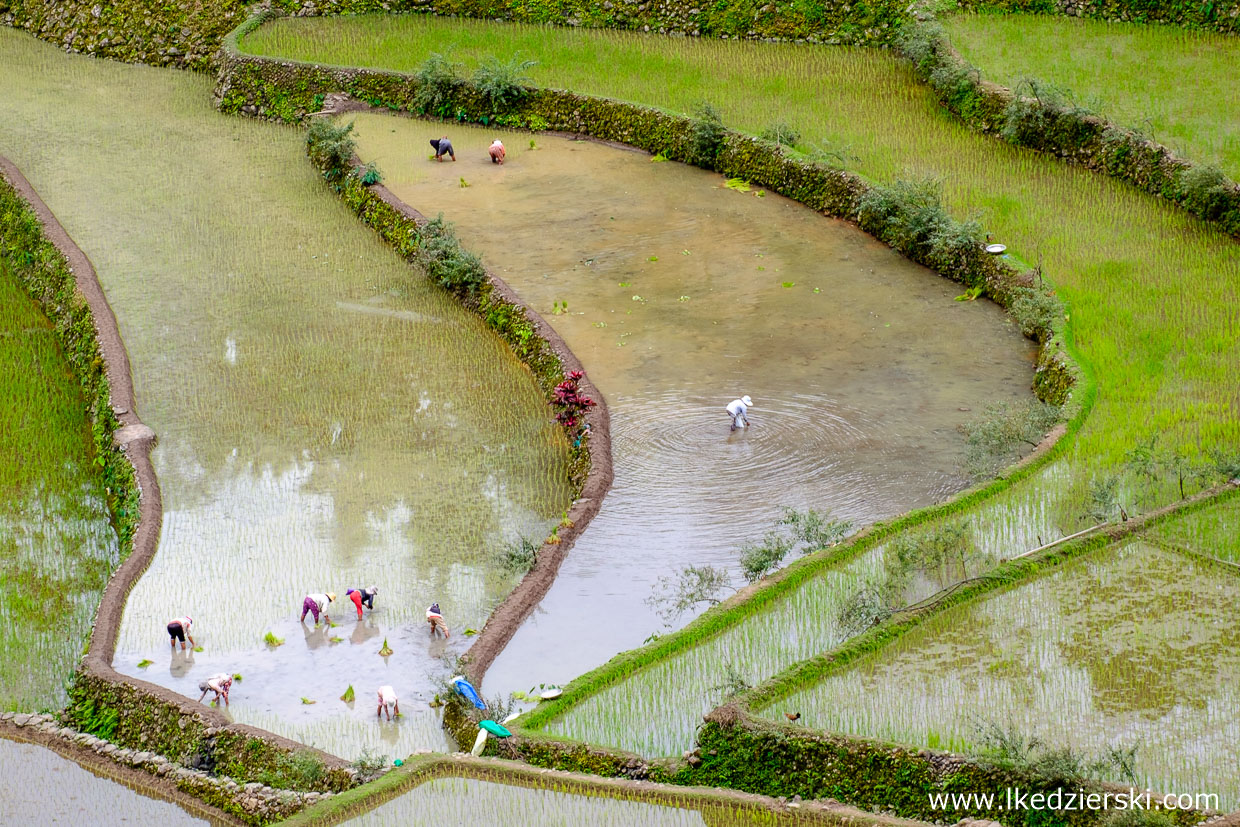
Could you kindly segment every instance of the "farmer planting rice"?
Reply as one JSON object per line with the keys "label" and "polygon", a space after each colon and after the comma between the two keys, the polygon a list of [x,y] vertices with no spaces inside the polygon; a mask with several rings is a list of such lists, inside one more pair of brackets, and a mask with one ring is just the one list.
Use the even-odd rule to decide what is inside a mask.
{"label": "farmer planting rice", "polygon": [[378,698],[377,717],[382,717],[386,712],[387,720],[392,720],[393,712],[398,716],[400,715],[399,709],[398,698],[392,686],[386,685],[378,688]]}
{"label": "farmer planting rice", "polygon": [[214,692],[214,697],[211,703],[217,703],[222,698],[226,706],[230,705],[228,695],[234,678],[228,673],[219,673],[200,683],[199,687],[202,692],[199,701],[202,702],[208,692]]}
{"label": "farmer planting rice", "polygon": [[506,151],[501,141],[497,137],[489,147],[489,155],[492,163],[503,165],[505,159]]}
{"label": "farmer planting rice", "polygon": [[327,608],[336,598],[334,593],[309,594],[304,598],[300,620],[303,624],[307,613],[312,614],[316,625],[318,625],[320,613],[326,622],[330,624],[330,619],[327,613]]}
{"label": "farmer planting rice", "polygon": [[360,621],[363,616],[363,604],[369,609],[373,611],[374,607],[374,599],[377,594],[377,587],[371,587],[364,589],[357,589],[351,588],[346,590],[346,594],[356,607],[357,617]]}
{"label": "farmer planting rice", "polygon": [[426,611],[427,620],[430,625],[431,635],[434,636],[437,632],[441,632],[446,640],[449,636],[448,628],[438,605],[438,603],[433,603]]}
{"label": "farmer planting rice", "polygon": [[190,629],[192,625],[192,618],[187,615],[174,619],[167,624],[167,630],[170,636],[170,647],[175,650],[177,641],[180,641],[182,651],[186,651],[186,641],[187,637],[191,647],[196,646],[195,642],[190,634]]}
{"label": "farmer planting rice", "polygon": [[749,423],[747,417],[747,411],[754,404],[748,395],[745,395],[740,398],[732,401],[726,406],[726,410],[731,418],[731,426],[729,430],[734,431],[739,427],[749,427]]}
{"label": "farmer planting rice", "polygon": [[454,163],[456,161],[453,147],[449,138],[446,135],[439,139],[431,139],[430,143],[435,151],[435,160],[441,162],[444,155],[448,154]]}

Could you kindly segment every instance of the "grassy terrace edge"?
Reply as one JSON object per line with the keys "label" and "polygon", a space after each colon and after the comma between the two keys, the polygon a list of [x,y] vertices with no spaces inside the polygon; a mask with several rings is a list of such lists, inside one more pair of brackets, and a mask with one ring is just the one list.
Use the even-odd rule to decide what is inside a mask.
{"label": "grassy terrace edge", "polygon": [[761,823],[842,825],[862,823],[891,827],[902,823],[899,819],[862,812],[844,807],[828,808],[809,802],[792,809],[783,801],[733,790],[683,787],[614,779],[533,768],[527,764],[495,758],[477,758],[467,755],[424,754],[412,756],[401,767],[391,770],[381,778],[305,809],[282,823],[283,827],[328,827],[365,813],[412,790],[424,783],[442,778],[466,778],[520,786],[553,784],[558,792],[602,798],[636,799],[643,803],[691,809],[719,807],[748,814]]}
{"label": "grassy terrace edge", "polygon": [[1216,170],[1177,156],[1171,149],[1135,129],[1123,127],[1096,115],[1055,101],[1019,96],[1012,90],[981,78],[982,70],[968,62],[951,44],[944,29],[928,13],[907,23],[902,29],[894,49],[912,62],[919,77],[934,90],[941,103],[972,129],[1098,171],[1174,203],[1234,237],[1240,238],[1240,185]]}

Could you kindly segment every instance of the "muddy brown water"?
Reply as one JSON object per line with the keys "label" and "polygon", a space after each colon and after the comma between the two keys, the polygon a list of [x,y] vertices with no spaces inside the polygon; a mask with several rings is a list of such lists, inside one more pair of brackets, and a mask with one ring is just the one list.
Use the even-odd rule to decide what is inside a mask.
{"label": "muddy brown water", "polygon": [[[388,187],[420,211],[454,221],[462,239],[558,329],[606,395],[612,417],[615,481],[602,509],[569,556],[552,590],[488,672],[487,690],[526,690],[538,683],[562,683],[666,627],[645,601],[657,580],[690,563],[737,567],[737,548],[769,531],[784,506],[822,508],[859,526],[944,499],[967,484],[959,469],[965,444],[957,428],[993,402],[1029,400],[1034,349],[991,302],[954,302],[960,287],[905,259],[855,228],[773,194],[729,189],[718,175],[630,151],[557,137],[510,133],[367,113],[353,116],[362,159],[378,163]],[[742,393],[754,398],[751,429],[731,434],[723,406]],[[428,138],[449,133],[459,161],[430,162]],[[485,149],[496,136],[506,141],[508,163],[491,165]]]}
{"label": "muddy brown water", "polygon": [[37,825],[80,823],[155,825],[178,827],[182,825],[208,825],[208,821],[192,815],[177,805],[94,774],[46,747],[0,738],[0,823]]}

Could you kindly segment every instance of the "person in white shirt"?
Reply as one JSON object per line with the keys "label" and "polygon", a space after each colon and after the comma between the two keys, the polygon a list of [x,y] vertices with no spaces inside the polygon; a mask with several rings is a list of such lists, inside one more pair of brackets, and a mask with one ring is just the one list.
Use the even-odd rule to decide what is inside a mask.
{"label": "person in white shirt", "polygon": [[747,416],[748,409],[754,405],[749,395],[745,395],[740,398],[732,401],[726,406],[726,410],[731,418],[731,431],[735,431],[739,427],[749,427]]}
{"label": "person in white shirt", "polygon": [[398,717],[400,715],[399,710],[398,698],[392,686],[386,685],[378,688],[378,700],[377,717],[382,717],[386,712],[388,720],[392,720],[392,715],[393,711]]}
{"label": "person in white shirt", "polygon": [[327,609],[330,603],[334,602],[336,595],[330,592],[308,595],[304,598],[300,621],[304,622],[307,613],[312,614],[317,627],[321,613],[326,622],[330,624],[330,619],[327,613]]}
{"label": "person in white shirt", "polygon": [[167,624],[167,630],[170,636],[170,640],[171,648],[175,651],[177,641],[180,640],[182,652],[186,650],[186,640],[187,638],[191,647],[197,646],[189,632],[192,624],[192,618],[187,615],[174,619]]}
{"label": "person in white shirt", "polygon": [[233,677],[226,673],[220,673],[209,678],[198,685],[202,693],[200,700],[200,704],[208,692],[214,692],[215,694],[212,703],[217,703],[222,698],[226,706],[230,705],[228,695],[233,681]]}

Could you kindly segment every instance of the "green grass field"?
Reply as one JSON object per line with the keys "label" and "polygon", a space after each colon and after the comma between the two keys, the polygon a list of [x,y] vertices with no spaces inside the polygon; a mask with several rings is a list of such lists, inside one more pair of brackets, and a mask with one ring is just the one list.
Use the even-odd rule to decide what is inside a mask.
{"label": "green grass field", "polygon": [[[1240,245],[1175,208],[1117,182],[972,132],[943,110],[907,67],[885,52],[726,42],[407,17],[280,20],[259,30],[242,44],[249,52],[324,63],[413,70],[431,53],[446,53],[470,70],[485,56],[533,58],[532,82],[689,112],[702,99],[716,104],[731,127],[755,133],[780,120],[802,133],[798,149],[822,152],[874,182],[929,175],[942,180],[946,201],[959,217],[972,215],[1022,260],[1040,264],[1067,304],[1076,353],[1097,379],[1097,398],[1090,415],[1061,458],[969,512],[978,546],[997,556],[1012,554],[1095,522],[1099,491],[1115,475],[1115,499],[1130,511],[1146,510],[1180,496],[1167,470],[1176,462],[1206,465],[1209,450],[1232,451],[1240,444],[1240,295]],[[693,721],[728,660],[756,648],[786,652],[782,622],[751,624],[739,617],[723,630],[694,640],[695,649],[622,677],[551,726],[565,735],[617,741],[635,750],[687,746],[693,727],[674,726],[678,733],[650,733],[642,710],[658,706],[678,721]],[[671,679],[691,688],[673,715],[664,686]],[[1131,455],[1155,436],[1159,461],[1139,467]],[[767,607],[772,616],[794,615],[800,591]],[[817,590],[833,578],[824,574],[810,581]],[[825,605],[839,598],[824,592],[817,600]],[[1218,476],[1189,483],[1193,491]]]}
{"label": "green grass field", "polygon": [[1073,100],[1118,124],[1143,131],[1187,159],[1220,166],[1234,181],[1240,177],[1240,38],[1186,30],[1175,27],[1105,22],[1057,16],[1029,15],[956,15],[941,20],[956,48],[989,79],[1011,88],[1027,78],[1050,84],[1069,94]]}
{"label": "green grass field", "polygon": [[111,526],[103,486],[95,471],[89,424],[79,384],[69,368],[51,324],[0,257],[0,551],[0,710],[27,710],[58,707],[65,702],[64,684],[73,672],[88,637],[98,601],[117,558],[117,537]]}

